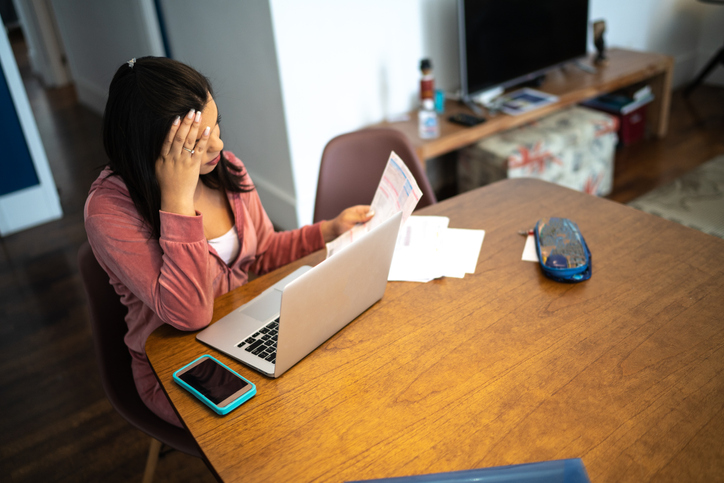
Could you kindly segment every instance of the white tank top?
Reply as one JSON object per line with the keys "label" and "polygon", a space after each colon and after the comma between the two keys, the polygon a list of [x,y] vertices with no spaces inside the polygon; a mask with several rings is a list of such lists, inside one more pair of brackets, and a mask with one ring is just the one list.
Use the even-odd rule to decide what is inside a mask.
{"label": "white tank top", "polygon": [[231,264],[238,254],[240,250],[240,246],[236,226],[234,226],[227,233],[219,237],[207,241],[216,251],[221,258],[227,265]]}

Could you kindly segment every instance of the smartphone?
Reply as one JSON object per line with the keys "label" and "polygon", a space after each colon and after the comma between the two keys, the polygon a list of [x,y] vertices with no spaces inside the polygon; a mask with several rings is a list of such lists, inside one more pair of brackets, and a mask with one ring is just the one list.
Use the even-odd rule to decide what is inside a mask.
{"label": "smartphone", "polygon": [[449,117],[449,121],[455,123],[467,126],[474,126],[481,123],[485,122],[486,120],[485,118],[463,113],[459,113],[453,115]]}
{"label": "smartphone", "polygon": [[210,355],[203,355],[174,373],[173,378],[178,384],[187,390],[218,414],[225,415],[248,400],[256,394],[256,386]]}

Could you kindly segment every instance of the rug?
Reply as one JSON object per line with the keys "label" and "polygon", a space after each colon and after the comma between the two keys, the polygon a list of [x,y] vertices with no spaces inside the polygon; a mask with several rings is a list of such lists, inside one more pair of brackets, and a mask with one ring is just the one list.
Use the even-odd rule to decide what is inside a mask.
{"label": "rug", "polygon": [[724,239],[724,154],[709,161],[669,184],[656,189],[628,203],[628,205],[638,209]]}

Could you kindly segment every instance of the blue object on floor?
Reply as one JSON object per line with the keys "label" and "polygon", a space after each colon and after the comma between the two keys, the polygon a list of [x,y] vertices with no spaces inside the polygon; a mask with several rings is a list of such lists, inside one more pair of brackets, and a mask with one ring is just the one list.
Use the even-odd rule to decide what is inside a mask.
{"label": "blue object on floor", "polygon": [[401,483],[507,483],[515,482],[520,483],[590,483],[585,467],[580,458],[496,467],[423,475],[367,480],[362,480],[348,483],[360,483],[361,481],[374,482]]}

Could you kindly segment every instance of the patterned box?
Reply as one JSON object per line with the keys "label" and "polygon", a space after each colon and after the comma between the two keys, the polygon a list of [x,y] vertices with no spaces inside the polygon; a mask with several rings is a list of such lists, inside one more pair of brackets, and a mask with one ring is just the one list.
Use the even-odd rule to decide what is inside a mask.
{"label": "patterned box", "polygon": [[584,192],[601,196],[609,194],[612,188],[614,159],[617,140],[618,121],[616,117],[602,112],[578,106],[574,106],[523,126],[488,137],[460,151],[457,164],[458,190],[462,192],[505,178],[534,177]]}

